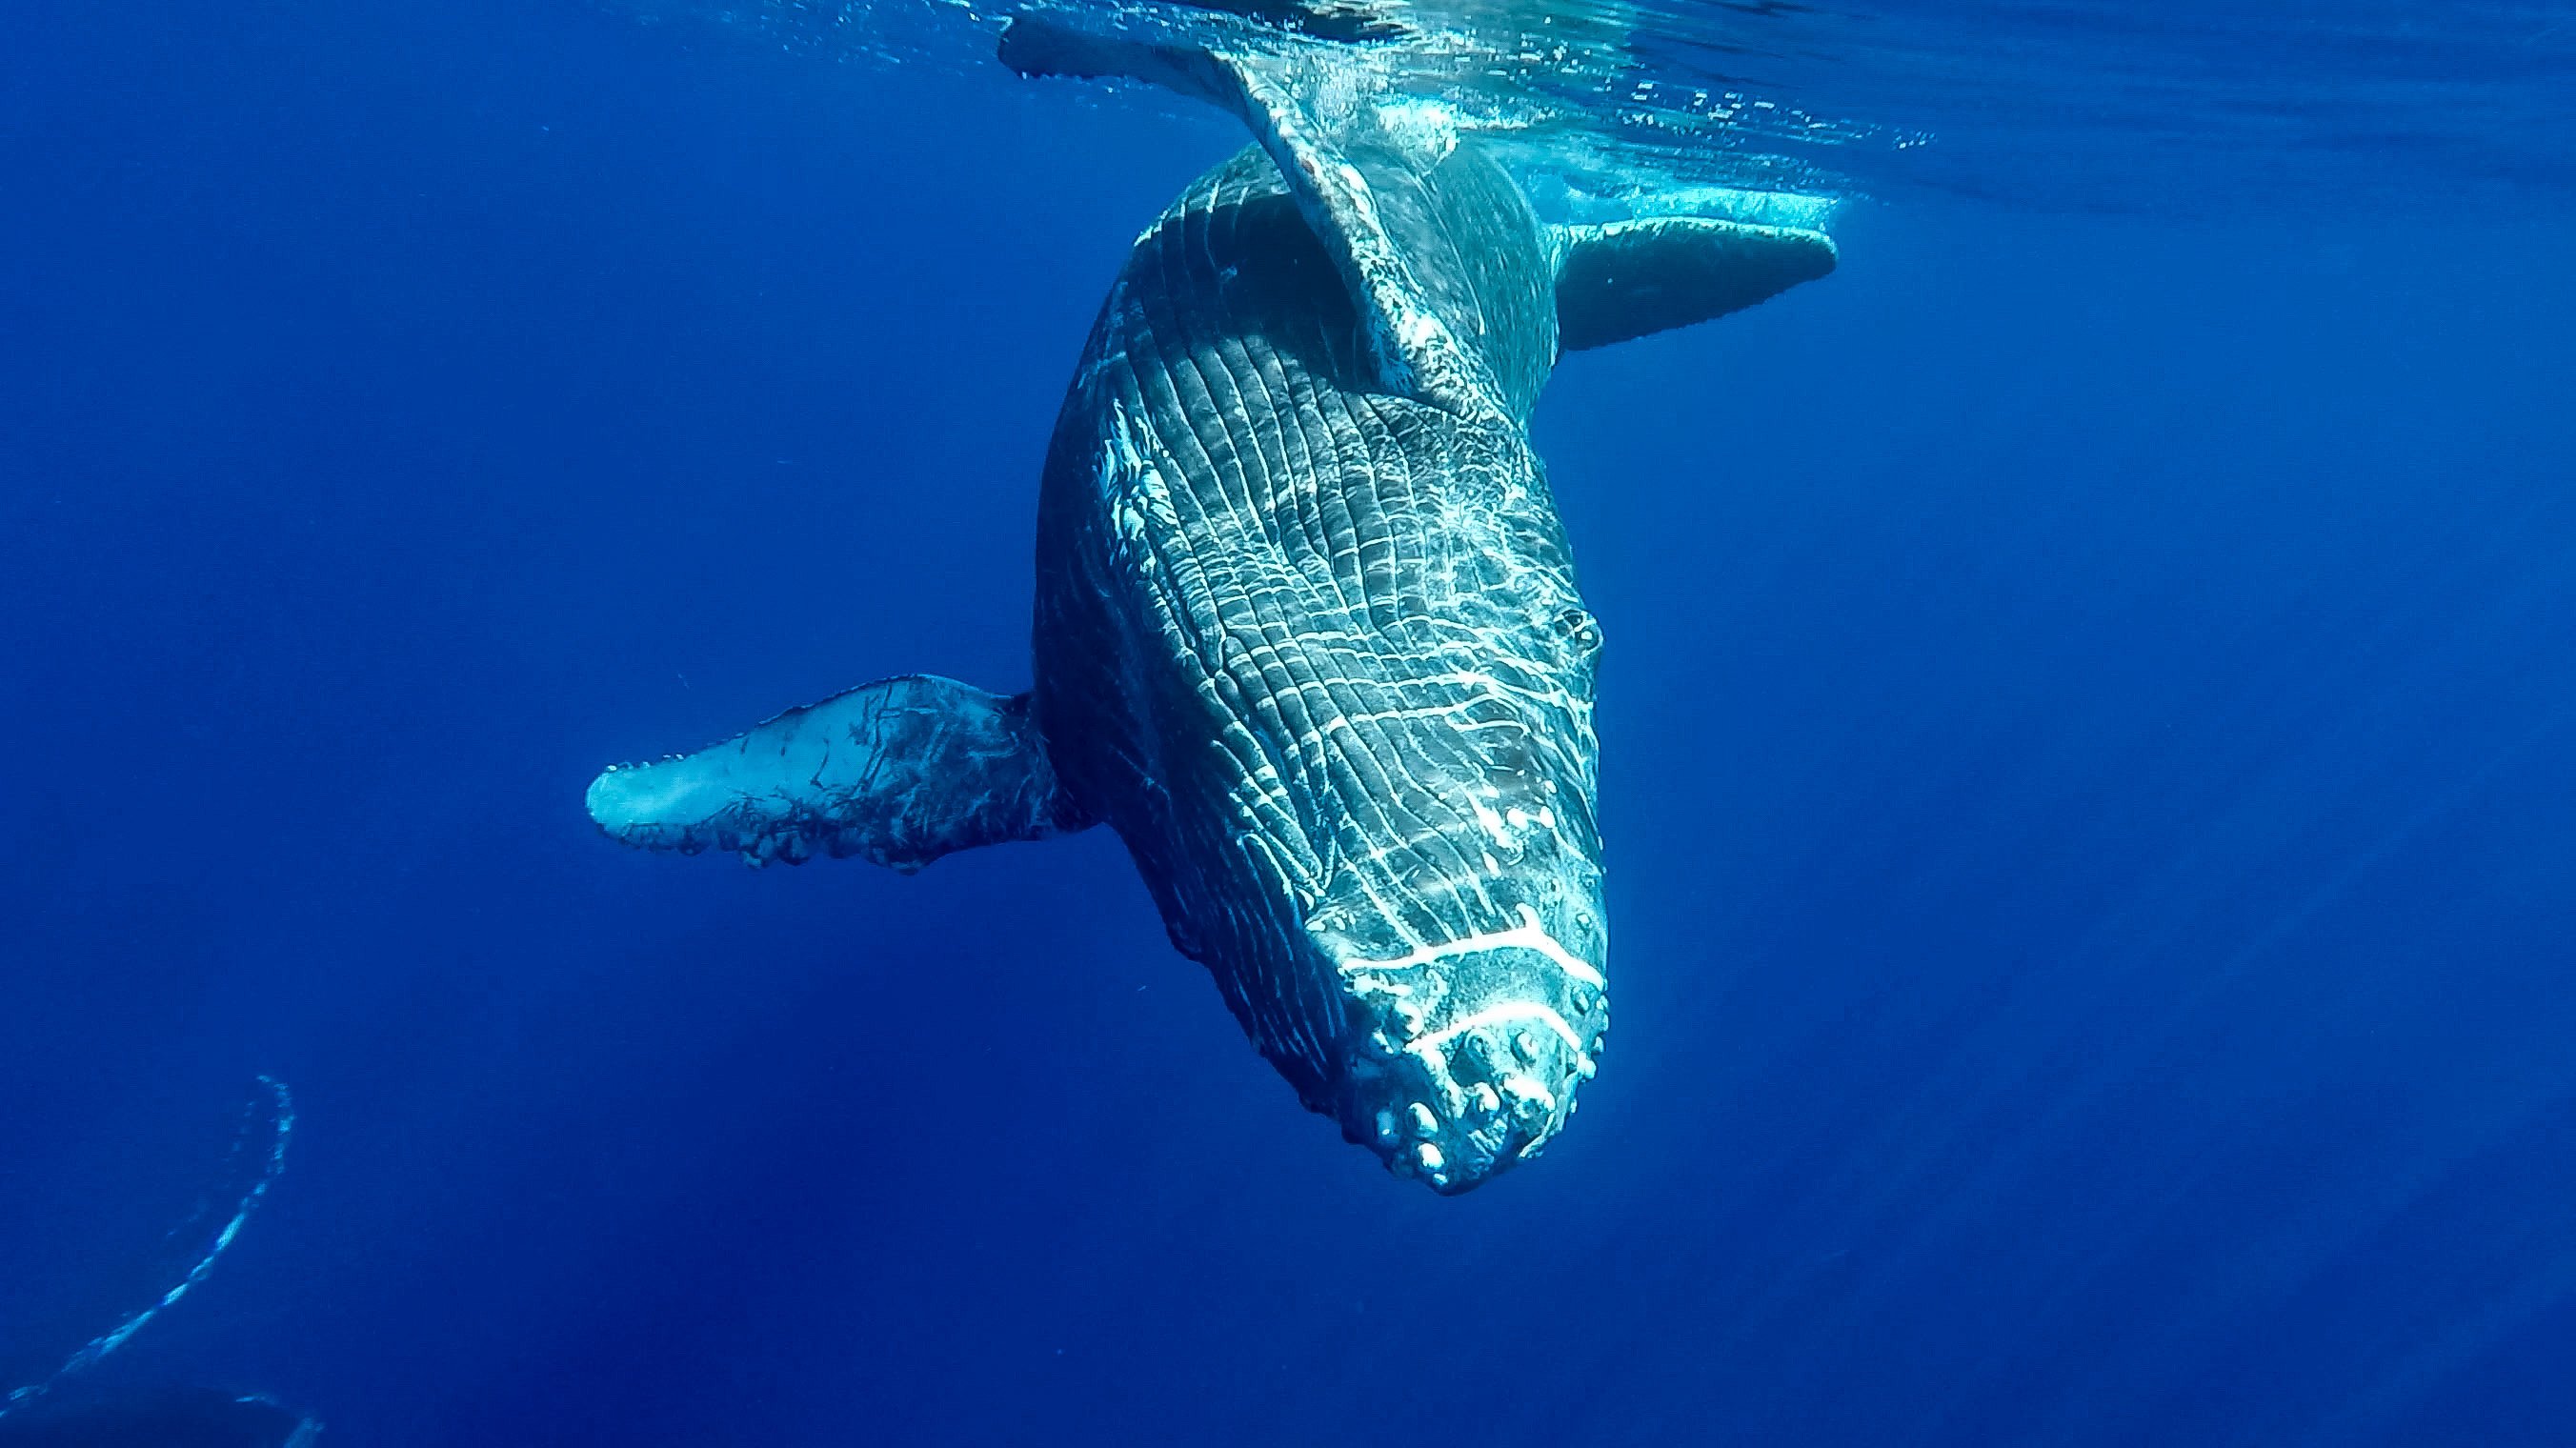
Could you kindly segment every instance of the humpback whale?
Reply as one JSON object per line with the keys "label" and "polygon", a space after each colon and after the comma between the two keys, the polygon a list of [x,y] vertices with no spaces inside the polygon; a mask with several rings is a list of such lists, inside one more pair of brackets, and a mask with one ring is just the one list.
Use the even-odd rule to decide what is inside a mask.
{"label": "humpback whale", "polygon": [[263,1075],[244,1111],[220,1178],[206,1190],[194,1215],[165,1238],[179,1255],[162,1264],[154,1280],[168,1282],[146,1304],[125,1313],[112,1327],[83,1343],[43,1377],[0,1393],[0,1448],[305,1448],[317,1441],[323,1425],[264,1396],[196,1386],[172,1386],[138,1391],[129,1383],[95,1391],[83,1386],[93,1367],[131,1342],[141,1331],[204,1282],[283,1172],[295,1120],[293,1100],[284,1082]]}
{"label": "humpback whale", "polygon": [[1220,106],[1248,125],[1257,143],[1198,178],[1138,238],[1091,331],[1046,454],[1040,487],[1032,687],[1006,696],[926,674],[870,682],[693,754],[604,771],[587,792],[589,814],[612,839],[654,851],[737,851],[752,863],[856,856],[908,872],[956,850],[1107,825],[1124,841],[1179,952],[1206,965],[1246,1034],[1300,1097],[1398,1173],[1455,1195],[1540,1152],[1595,1072],[1608,1022],[1594,699],[1601,630],[1582,600],[1528,419],[1558,356],[1721,316],[1832,270],[1836,250],[1819,230],[1755,223],[1687,194],[1569,221],[1543,221],[1507,166],[1429,103],[1372,99],[1336,66],[1341,47],[1243,26],[1240,44],[1175,43],[1026,15],[1004,31],[1001,58],[1023,74],[1136,79]]}

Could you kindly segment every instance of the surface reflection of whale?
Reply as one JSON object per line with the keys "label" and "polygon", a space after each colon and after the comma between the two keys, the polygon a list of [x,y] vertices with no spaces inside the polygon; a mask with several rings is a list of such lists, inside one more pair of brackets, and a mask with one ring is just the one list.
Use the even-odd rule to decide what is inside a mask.
{"label": "surface reflection of whale", "polygon": [[[1537,1152],[1565,1123],[1608,1025],[1593,710],[1598,629],[1582,602],[1527,418],[1559,354],[1716,317],[1832,269],[1833,244],[1817,231],[1753,224],[1713,195],[1659,198],[1543,223],[1518,180],[1434,105],[1373,99],[1357,52],[1203,14],[1182,43],[1023,17],[1005,33],[1002,57],[1024,73],[1137,78],[1229,108],[1260,142],[1197,180],[1139,239],[1094,328],[1055,431],[1041,488],[1033,690],[1010,698],[920,675],[865,685],[692,755],[601,774],[587,805],[610,836],[648,849],[739,851],[754,862],[856,855],[909,871],[953,850],[1109,823],[1127,845],[1179,950],[1207,966],[1247,1034],[1302,1098],[1402,1173],[1454,1194]],[[1210,48],[1209,25],[1241,46]]]}
{"label": "surface reflection of whale", "polygon": [[167,1237],[183,1255],[157,1269],[155,1295],[59,1360],[59,1366],[32,1382],[0,1390],[0,1448],[302,1448],[317,1441],[322,1424],[262,1396],[194,1386],[140,1389],[100,1386],[89,1370],[126,1347],[145,1327],[204,1283],[283,1171],[295,1119],[291,1095],[283,1083],[264,1076],[247,1106],[220,1175],[202,1196],[198,1213]]}
{"label": "surface reflection of whale", "polygon": [[1400,14],[1389,6],[1368,4],[1358,0],[1173,0],[1182,7],[1225,13],[1328,40],[1353,41],[1388,38],[1411,33]]}

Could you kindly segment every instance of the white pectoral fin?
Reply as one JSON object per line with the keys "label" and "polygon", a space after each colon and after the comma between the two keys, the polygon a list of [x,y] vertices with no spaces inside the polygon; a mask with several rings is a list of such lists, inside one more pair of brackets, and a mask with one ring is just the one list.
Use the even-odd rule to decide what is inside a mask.
{"label": "white pectoral fin", "polygon": [[694,853],[710,849],[738,851],[752,864],[854,855],[907,872],[958,849],[1057,834],[1084,824],[1064,801],[1029,712],[1027,696],[1005,697],[932,676],[904,676],[862,685],[819,703],[786,712],[732,740],[655,763],[612,767],[594,780],[585,799],[592,819],[611,837],[638,848]]}
{"label": "white pectoral fin", "polygon": [[1604,224],[1562,227],[1563,250],[1557,285],[1560,346],[1567,351],[1604,346],[1711,319],[1755,305],[1795,285],[1827,275],[1837,263],[1834,242],[1820,231],[1695,216],[1655,216]]}

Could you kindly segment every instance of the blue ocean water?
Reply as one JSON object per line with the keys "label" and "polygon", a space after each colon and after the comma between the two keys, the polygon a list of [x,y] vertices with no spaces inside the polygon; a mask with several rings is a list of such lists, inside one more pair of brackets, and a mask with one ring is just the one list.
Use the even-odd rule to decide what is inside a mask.
{"label": "blue ocean water", "polygon": [[1736,318],[1568,360],[1535,426],[1608,644],[1600,700],[1617,1012],[1603,1073],[1548,1158],[1454,1201],[1390,1180],[1297,1105],[1164,932],[1111,835],[963,854],[921,874],[646,859],[598,841],[579,799],[597,766],[710,739],[869,677],[922,668],[1011,689],[1025,681],[1035,473],[1080,340],[1135,230],[1242,135],[1225,117],[985,65],[977,16],[886,8],[887,43],[844,43],[846,8],[278,4],[45,8],[12,18],[0,96],[0,1392],[158,1294],[259,1073],[296,1088],[290,1167],[206,1283],[92,1373],[100,1393],[186,1383],[277,1394],[352,1443],[2479,1444],[2576,1444],[2576,318],[2570,10],[2538,6],[2159,9],[1971,3],[1870,16],[1804,11],[1738,45],[1672,5],[1639,66],[1775,93],[1833,138],[1751,148],[1846,201],[1839,273]]}

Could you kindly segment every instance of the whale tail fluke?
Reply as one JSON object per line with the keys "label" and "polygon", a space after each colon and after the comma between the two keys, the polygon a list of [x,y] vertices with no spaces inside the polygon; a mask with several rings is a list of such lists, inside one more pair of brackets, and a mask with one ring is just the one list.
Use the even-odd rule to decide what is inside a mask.
{"label": "whale tail fluke", "polygon": [[[1580,222],[1548,225],[1548,255],[1524,270],[1458,244],[1454,226],[1423,223],[1442,214],[1490,239],[1538,222],[1516,168],[1489,156],[1484,167],[1458,164],[1482,145],[1432,108],[1402,97],[1381,104],[1367,46],[1332,44],[1219,16],[1177,30],[1125,16],[1077,19],[1043,11],[1014,18],[1001,36],[1000,59],[1023,75],[1132,79],[1215,105],[1241,118],[1272,157],[1306,221],[1332,254],[1369,331],[1381,382],[1392,391],[1447,405],[1480,391],[1499,392],[1524,413],[1557,352],[1608,345],[1739,311],[1834,269],[1836,246],[1820,228],[1766,214],[1756,194],[1700,187],[1594,206]],[[1534,334],[1543,344],[1536,355],[1497,340]],[[1525,294],[1521,279],[1534,270],[1543,286]],[[1553,306],[1543,282],[1553,263]],[[1791,207],[1819,218],[1827,207]]]}
{"label": "whale tail fluke", "polygon": [[908,873],[950,852],[982,845],[1047,837],[1089,824],[1060,791],[1024,694],[1005,698],[944,678],[915,675],[877,681],[777,716],[735,739],[651,764],[612,767],[596,778],[587,794],[588,811],[604,833],[634,847],[692,854],[711,849],[740,852],[751,865],[856,856]]}
{"label": "whale tail fluke", "polygon": [[1240,57],[1195,45],[1127,33],[1121,29],[1062,22],[1043,14],[1024,14],[1010,19],[999,40],[998,54],[1001,61],[1023,76],[1134,80],[1230,110],[1242,109],[1241,83],[1234,73]]}
{"label": "whale tail fluke", "polygon": [[[1181,33],[1122,17],[1064,17],[1041,13],[1016,16],[1001,36],[999,59],[1023,75],[1129,79],[1214,104],[1240,118],[1272,159],[1304,219],[1331,255],[1366,329],[1377,381],[1385,390],[1453,409],[1473,408],[1482,396],[1535,392],[1536,371],[1480,344],[1488,333],[1518,334],[1526,329],[1483,315],[1517,300],[1480,286],[1481,257],[1463,249],[1435,217],[1460,203],[1445,192],[1486,179],[1457,172],[1434,179],[1456,148],[1442,137],[1383,126],[1373,108],[1361,106],[1354,48],[1305,40],[1231,17],[1208,16]],[[1490,202],[1499,210],[1522,204],[1505,180]]]}

